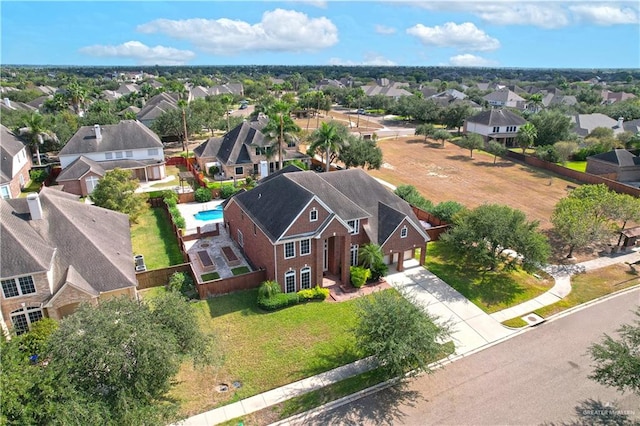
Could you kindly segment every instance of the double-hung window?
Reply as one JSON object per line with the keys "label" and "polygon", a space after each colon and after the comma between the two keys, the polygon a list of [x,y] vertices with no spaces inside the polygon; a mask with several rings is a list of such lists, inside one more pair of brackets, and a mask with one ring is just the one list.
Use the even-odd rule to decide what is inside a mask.
{"label": "double-hung window", "polygon": [[301,256],[305,255],[309,255],[311,251],[310,243],[310,239],[300,240],[300,254]]}
{"label": "double-hung window", "polygon": [[15,331],[17,335],[25,333],[29,331],[31,325],[36,322],[43,318],[42,308],[37,307],[23,307],[12,312],[11,313],[11,320]]}
{"label": "double-hung window", "polygon": [[21,277],[3,280],[1,282],[3,294],[5,298],[8,298],[26,295],[35,293],[36,291],[35,285],[32,276],[24,276]]}
{"label": "double-hung window", "polygon": [[285,273],[285,293],[292,293],[296,291],[296,282],[295,271],[291,270]]}
{"label": "double-hung window", "polygon": [[405,225],[401,230],[401,235],[400,233],[401,238],[406,238],[408,234],[408,229]]}
{"label": "double-hung window", "polygon": [[300,280],[301,284],[300,285],[301,289],[310,289],[311,287],[311,269],[310,267],[306,267],[301,270],[300,275]]}
{"label": "double-hung window", "polygon": [[289,259],[295,257],[295,242],[286,242],[284,246],[284,255],[285,259]]}
{"label": "double-hung window", "polygon": [[350,220],[346,223],[352,228],[351,234],[358,234],[359,232],[359,219],[355,219],[357,220]]}

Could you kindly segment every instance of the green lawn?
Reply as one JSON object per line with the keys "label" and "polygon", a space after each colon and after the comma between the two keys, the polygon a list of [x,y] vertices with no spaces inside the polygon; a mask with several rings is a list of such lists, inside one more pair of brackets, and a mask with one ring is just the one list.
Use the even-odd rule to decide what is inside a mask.
{"label": "green lawn", "polygon": [[525,321],[520,317],[516,317],[502,322],[502,324],[508,327],[515,328],[521,328],[527,326],[527,322]]}
{"label": "green lawn", "polygon": [[177,238],[172,230],[168,216],[165,210],[161,208],[149,208],[140,216],[138,223],[131,225],[131,231],[133,250],[134,254],[140,254],[144,255],[146,265],[148,270],[156,269],[183,263],[183,258],[179,248]]}
{"label": "green lawn", "polygon": [[441,242],[429,242],[428,247],[426,265],[428,269],[487,313],[493,313],[531,299],[550,289],[553,285],[553,280],[541,271],[537,273],[544,278],[539,279],[521,270],[506,272],[501,271],[497,272],[483,271],[468,266],[459,260],[459,256],[453,253],[447,245]]}
{"label": "green lawn", "polygon": [[213,272],[209,273],[203,274],[201,276],[201,280],[204,282],[214,280],[216,280],[220,278],[220,276],[218,272]]}
{"label": "green lawn", "polygon": [[231,271],[234,276],[245,274],[250,272],[250,269],[246,266],[242,266],[234,268]]}
{"label": "green lawn", "polygon": [[585,161],[567,161],[563,166],[573,170],[581,172],[585,172],[586,170],[587,162]]}
{"label": "green lawn", "polygon": [[535,311],[535,313],[543,317],[548,317],[564,310],[620,290],[631,287],[635,285],[640,285],[640,276],[632,274],[629,266],[618,264],[586,273],[573,276],[571,280],[572,288],[571,293],[566,297],[558,302]]}
{"label": "green lawn", "polygon": [[[256,306],[257,290],[250,290],[192,303],[203,329],[216,335],[216,351],[224,358],[221,367],[194,368],[191,362],[185,362],[169,395],[181,404],[183,414],[192,415],[284,385],[354,361],[364,356],[356,346],[354,337],[350,329],[355,325],[354,300],[339,303],[313,302],[297,305],[271,313],[265,313]],[[222,383],[230,384],[240,380],[242,387],[234,391],[223,393],[216,392],[215,387]]]}

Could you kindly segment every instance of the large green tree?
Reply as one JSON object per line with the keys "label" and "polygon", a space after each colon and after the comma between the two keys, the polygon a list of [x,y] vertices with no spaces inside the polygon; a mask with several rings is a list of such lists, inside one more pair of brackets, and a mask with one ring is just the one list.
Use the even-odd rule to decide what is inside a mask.
{"label": "large green tree", "polygon": [[459,136],[460,130],[463,125],[465,120],[471,115],[473,111],[470,105],[466,103],[456,103],[456,104],[449,106],[442,110],[441,115],[441,120],[444,125],[448,128],[456,128]]}
{"label": "large green tree", "polygon": [[343,145],[339,152],[338,158],[344,163],[346,168],[355,167],[365,167],[368,169],[377,169],[381,168],[383,155],[375,140],[365,140],[361,137],[354,135],[349,135],[348,139],[348,143]]}
{"label": "large green tree", "polygon": [[533,124],[537,131],[537,136],[535,140],[535,145],[552,145],[559,141],[569,139],[570,133],[572,126],[571,119],[559,110],[544,110],[537,114],[533,115],[530,119],[531,124]]}
{"label": "large green tree", "polygon": [[594,344],[588,349],[594,364],[594,372],[588,377],[603,385],[613,387],[622,392],[629,391],[640,396],[640,306],[635,311],[636,319],[632,324],[625,324],[618,330],[619,338],[617,339],[605,334],[603,339],[600,343]]}
{"label": "large green tree", "polygon": [[460,145],[464,148],[468,149],[470,152],[470,158],[473,158],[473,152],[474,150],[483,148],[485,144],[484,140],[481,135],[473,133],[466,133],[460,140]]}
{"label": "large green tree", "polygon": [[535,221],[527,221],[524,213],[506,206],[493,204],[486,204],[471,210],[463,210],[452,217],[453,227],[440,238],[449,244],[465,261],[483,268],[494,270],[501,265],[507,269],[513,269],[521,265],[525,270],[531,270],[546,262],[550,253],[550,247],[546,238],[538,229],[539,224]]}
{"label": "large green tree", "polygon": [[366,354],[374,356],[386,372],[392,377],[399,377],[409,372],[416,373],[429,371],[428,363],[436,361],[443,351],[441,342],[446,341],[450,335],[448,324],[436,324],[436,318],[426,311],[419,308],[394,290],[387,290],[374,293],[357,301],[356,310],[357,321],[354,332],[358,346],[363,349]]}
{"label": "large green tree", "polygon": [[435,126],[433,124],[429,123],[425,123],[417,126],[415,130],[415,134],[418,135],[423,135],[424,137],[424,141],[426,142],[428,137],[429,137],[433,136],[436,130]]}
{"label": "large green tree", "polygon": [[347,128],[343,124],[333,121],[320,123],[322,125],[309,136],[309,143],[308,154],[311,155],[318,153],[325,156],[326,172],[330,172],[330,166],[332,159],[332,155],[337,156],[348,141],[349,133]]}
{"label": "large green tree", "polygon": [[132,177],[131,171],[117,168],[106,173],[104,177],[100,179],[90,196],[95,205],[129,215],[130,221],[134,223],[146,207],[146,195],[134,192],[138,187],[138,180]]}

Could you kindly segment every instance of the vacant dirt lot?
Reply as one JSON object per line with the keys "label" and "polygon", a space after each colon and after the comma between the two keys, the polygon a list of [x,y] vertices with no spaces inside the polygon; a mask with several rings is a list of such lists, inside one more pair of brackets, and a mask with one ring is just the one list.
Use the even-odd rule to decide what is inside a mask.
{"label": "vacant dirt lot", "polygon": [[493,156],[482,152],[474,151],[472,160],[468,151],[448,142],[443,149],[438,143],[425,143],[422,137],[403,137],[396,139],[384,139],[378,142],[384,154],[384,166],[379,170],[369,172],[374,176],[385,180],[395,185],[410,184],[416,187],[424,197],[436,203],[449,200],[457,201],[468,207],[473,207],[486,203],[494,203],[508,205],[524,212],[530,220],[539,220],[543,229],[551,228],[550,216],[558,200],[568,194],[567,187],[577,184],[553,175],[510,161],[498,159],[497,163],[493,165]]}

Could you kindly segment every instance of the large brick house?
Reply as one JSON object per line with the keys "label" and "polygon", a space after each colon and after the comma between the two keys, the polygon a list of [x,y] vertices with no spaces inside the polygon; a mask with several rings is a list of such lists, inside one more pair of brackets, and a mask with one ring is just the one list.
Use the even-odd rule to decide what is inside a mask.
{"label": "large brick house", "polygon": [[351,169],[320,174],[310,171],[282,173],[273,176],[249,191],[238,194],[229,200],[224,209],[225,223],[230,235],[241,248],[254,267],[265,269],[267,278],[279,282],[284,292],[291,292],[321,284],[324,273],[338,276],[342,282],[349,283],[349,267],[357,263],[359,247],[368,243],[375,243],[381,246],[387,264],[397,264],[398,270],[402,270],[404,260],[411,258],[419,251],[420,263],[424,263],[428,237],[409,204],[360,169]]}
{"label": "large brick house", "polygon": [[14,198],[18,197],[24,187],[30,180],[29,173],[32,166],[32,160],[30,156],[28,147],[15,135],[4,126],[0,125],[0,198]]}
{"label": "large brick house", "polygon": [[[261,115],[256,120],[243,122],[219,138],[210,138],[194,149],[195,158],[201,170],[208,171],[211,166],[217,166],[225,178],[244,178],[248,176],[257,176],[263,178],[277,170],[278,166],[278,157],[276,153],[270,155],[273,151],[272,142],[265,137],[262,131],[268,121],[267,116]],[[293,140],[283,147],[284,156],[283,161],[299,160],[306,164],[310,164],[310,158],[298,150],[298,140]]]}
{"label": "large brick house", "polygon": [[165,162],[162,143],[157,135],[137,120],[124,120],[114,125],[106,125],[82,126],[74,135],[59,153],[62,170],[56,181],[63,186],[63,190],[73,194],[85,196],[91,193],[99,180],[107,171],[118,168],[131,170],[134,177],[142,181],[157,180],[165,178]]}
{"label": "large brick house", "polygon": [[625,149],[615,149],[607,152],[587,157],[587,163],[586,172],[597,175],[605,175],[610,178],[621,182],[634,183],[637,185],[640,181],[640,157]]}
{"label": "large brick house", "polygon": [[0,200],[0,229],[2,236],[0,243],[0,278],[2,289],[0,296],[0,325],[5,332],[11,327],[19,334],[27,331],[32,323],[46,316],[59,319],[74,312],[80,302],[96,303],[100,300],[119,296],[136,297],[137,281],[135,275],[128,216],[123,214],[79,202],[78,197],[53,189],[44,187],[39,194],[34,193],[25,198]]}

